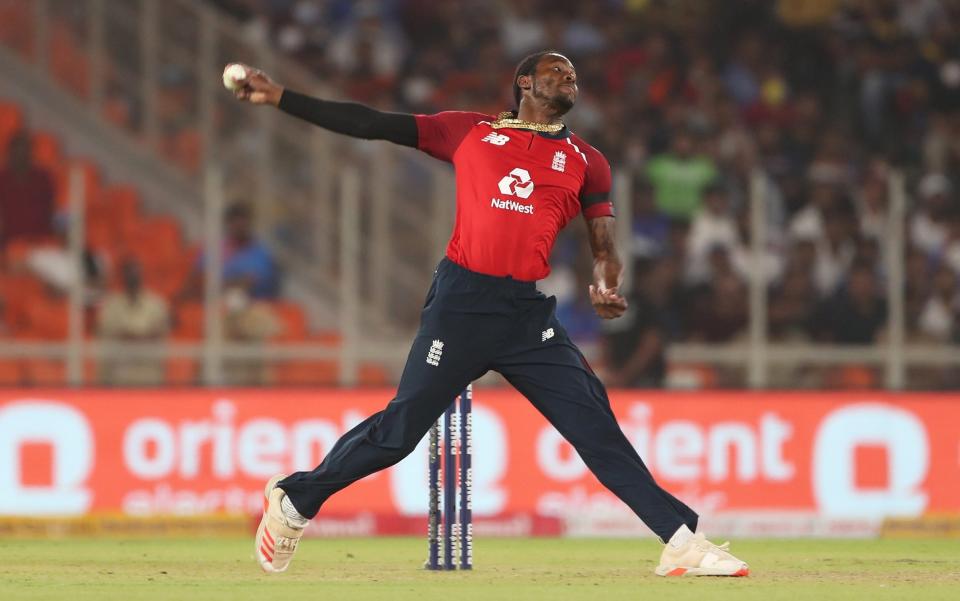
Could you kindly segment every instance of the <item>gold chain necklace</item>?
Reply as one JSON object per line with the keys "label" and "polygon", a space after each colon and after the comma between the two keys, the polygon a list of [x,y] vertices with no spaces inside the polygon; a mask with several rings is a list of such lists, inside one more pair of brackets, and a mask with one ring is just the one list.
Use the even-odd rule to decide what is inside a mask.
{"label": "gold chain necklace", "polygon": [[557,133],[564,128],[564,123],[556,123],[550,124],[531,122],[523,120],[513,117],[513,113],[508,112],[502,112],[498,115],[497,120],[490,124],[493,129],[508,128],[523,129],[547,133]]}

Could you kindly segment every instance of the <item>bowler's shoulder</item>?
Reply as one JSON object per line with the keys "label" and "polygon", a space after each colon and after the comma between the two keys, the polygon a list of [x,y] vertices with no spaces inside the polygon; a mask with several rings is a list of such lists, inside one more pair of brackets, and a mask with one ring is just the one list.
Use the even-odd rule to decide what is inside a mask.
{"label": "bowler's shoulder", "polygon": [[583,155],[589,165],[594,163],[599,167],[609,169],[609,163],[603,153],[601,152],[576,133],[571,132],[568,139],[572,145],[576,147],[579,152]]}

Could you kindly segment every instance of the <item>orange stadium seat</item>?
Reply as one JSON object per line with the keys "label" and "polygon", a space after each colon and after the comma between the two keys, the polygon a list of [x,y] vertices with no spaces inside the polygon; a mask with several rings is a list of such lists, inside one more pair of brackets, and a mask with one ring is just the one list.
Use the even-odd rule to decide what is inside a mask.
{"label": "orange stadium seat", "polygon": [[373,363],[363,363],[359,366],[358,383],[363,386],[377,387],[386,386],[389,382],[390,378],[386,370],[381,365]]}
{"label": "orange stadium seat", "polygon": [[203,304],[198,302],[189,301],[180,304],[176,309],[176,323],[174,329],[174,337],[183,340],[198,340],[203,337],[204,325],[204,308]]}
{"label": "orange stadium seat", "polygon": [[[35,386],[63,386],[67,384],[67,370],[66,361],[61,359],[27,359],[22,362],[22,375],[24,383]],[[95,362],[89,358],[83,361],[82,374],[82,383],[95,383],[97,376]]]}
{"label": "orange stadium seat", "polygon": [[867,365],[854,365],[839,366],[829,369],[825,378],[825,384],[827,388],[833,389],[856,390],[867,390],[877,387],[879,383],[876,370]]}
{"label": "orange stadium seat", "polygon": [[23,116],[20,108],[16,105],[10,102],[0,101],[0,162],[5,163],[7,148],[10,138],[23,127]]}
{"label": "orange stadium seat", "polygon": [[173,136],[167,147],[168,153],[171,160],[179,165],[185,170],[190,173],[194,173],[198,171],[201,165],[203,152],[202,139],[199,131],[192,129],[184,129]]}
{"label": "orange stadium seat", "polygon": [[24,370],[23,375],[25,383],[36,386],[62,386],[66,384],[66,368],[65,361],[57,359],[28,359],[23,362]]}
{"label": "orange stadium seat", "polygon": [[59,140],[54,134],[43,131],[35,131],[32,135],[32,158],[35,164],[55,172],[60,169],[63,161]]}
{"label": "orange stadium seat", "polygon": [[99,191],[87,207],[86,222],[88,241],[91,247],[111,255],[115,260],[127,253],[126,242],[135,236],[128,232],[139,220],[139,194],[133,187],[118,185],[111,185]]}
{"label": "orange stadium seat", "polygon": [[24,334],[27,338],[45,340],[65,340],[68,334],[68,306],[65,300],[38,297],[32,300],[26,309],[28,324]]}
{"label": "orange stadium seat", "polygon": [[81,45],[67,23],[53,21],[50,31],[50,48],[49,52],[50,62],[49,67],[51,75],[69,91],[82,98],[86,98],[89,92],[89,62],[82,49]]}
{"label": "orange stadium seat", "polygon": [[338,346],[342,344],[342,335],[339,331],[331,330],[319,332],[310,336],[309,335],[309,340],[316,343],[331,346]]}
{"label": "orange stadium seat", "polygon": [[277,385],[298,386],[331,386],[337,383],[339,375],[339,363],[331,360],[290,360],[276,363],[273,368],[273,383]]}
{"label": "orange stadium seat", "polygon": [[0,386],[17,386],[22,384],[24,375],[23,363],[19,360],[13,359],[0,360]]}
{"label": "orange stadium seat", "polygon": [[199,362],[193,359],[175,358],[167,359],[166,365],[165,384],[173,386],[189,386],[196,385],[199,381]]}
{"label": "orange stadium seat", "polygon": [[124,245],[135,254],[145,263],[155,264],[160,263],[165,265],[175,261],[179,255],[183,252],[183,248],[179,225],[176,220],[168,217],[153,217],[131,223],[124,230]]}
{"label": "orange stadium seat", "polygon": [[[167,359],[166,364],[166,383],[170,385],[186,386],[198,384],[200,373],[200,362],[194,359],[179,357],[172,357]],[[184,342],[187,340],[179,340],[175,333],[170,339],[174,341]]]}
{"label": "orange stadium seat", "polygon": [[15,336],[29,328],[29,320],[28,309],[36,299],[42,299],[45,293],[42,282],[26,274],[2,274],[0,278],[0,296],[3,300],[4,320]]}
{"label": "orange stadium seat", "polygon": [[32,3],[15,1],[0,2],[0,44],[12,49],[28,58],[32,56],[34,33],[32,13]]}
{"label": "orange stadium seat", "polygon": [[270,304],[276,315],[283,325],[282,331],[277,338],[286,341],[301,341],[307,338],[308,331],[306,315],[301,307],[295,303],[283,301],[280,301]]}
{"label": "orange stadium seat", "polygon": [[9,241],[4,249],[5,258],[8,265],[16,265],[25,261],[30,252],[35,247],[33,241],[24,239],[16,239]]}

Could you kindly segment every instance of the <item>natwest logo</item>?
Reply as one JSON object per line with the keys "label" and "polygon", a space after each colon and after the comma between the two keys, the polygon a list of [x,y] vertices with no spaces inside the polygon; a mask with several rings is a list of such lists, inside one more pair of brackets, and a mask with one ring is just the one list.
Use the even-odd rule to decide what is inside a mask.
{"label": "natwest logo", "polygon": [[530,197],[534,189],[534,184],[527,170],[520,168],[514,168],[511,172],[500,180],[498,186],[501,193],[505,195],[514,195],[520,198],[525,199]]}
{"label": "natwest logo", "polygon": [[524,214],[533,214],[534,210],[534,206],[531,204],[524,204],[511,200],[504,200],[496,198],[491,198],[491,207],[503,210],[513,211]]}

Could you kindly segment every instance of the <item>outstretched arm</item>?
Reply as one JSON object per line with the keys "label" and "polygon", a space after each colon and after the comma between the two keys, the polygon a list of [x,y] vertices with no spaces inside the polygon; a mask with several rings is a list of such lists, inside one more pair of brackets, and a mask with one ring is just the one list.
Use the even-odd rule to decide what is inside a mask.
{"label": "outstretched arm", "polygon": [[237,99],[255,104],[270,104],[289,114],[336,133],[358,138],[376,140],[386,140],[402,145],[416,148],[418,143],[418,131],[415,117],[411,114],[383,112],[358,103],[328,101],[315,98],[286,89],[273,81],[262,71],[245,65],[247,76],[237,82],[239,86],[235,92]]}
{"label": "outstretched arm", "polygon": [[587,220],[590,247],[593,257],[593,284],[588,288],[592,304],[599,317],[606,319],[620,317],[627,308],[626,299],[619,294],[619,288],[622,282],[622,264],[616,249],[614,241],[615,219],[610,216],[602,216]]}

